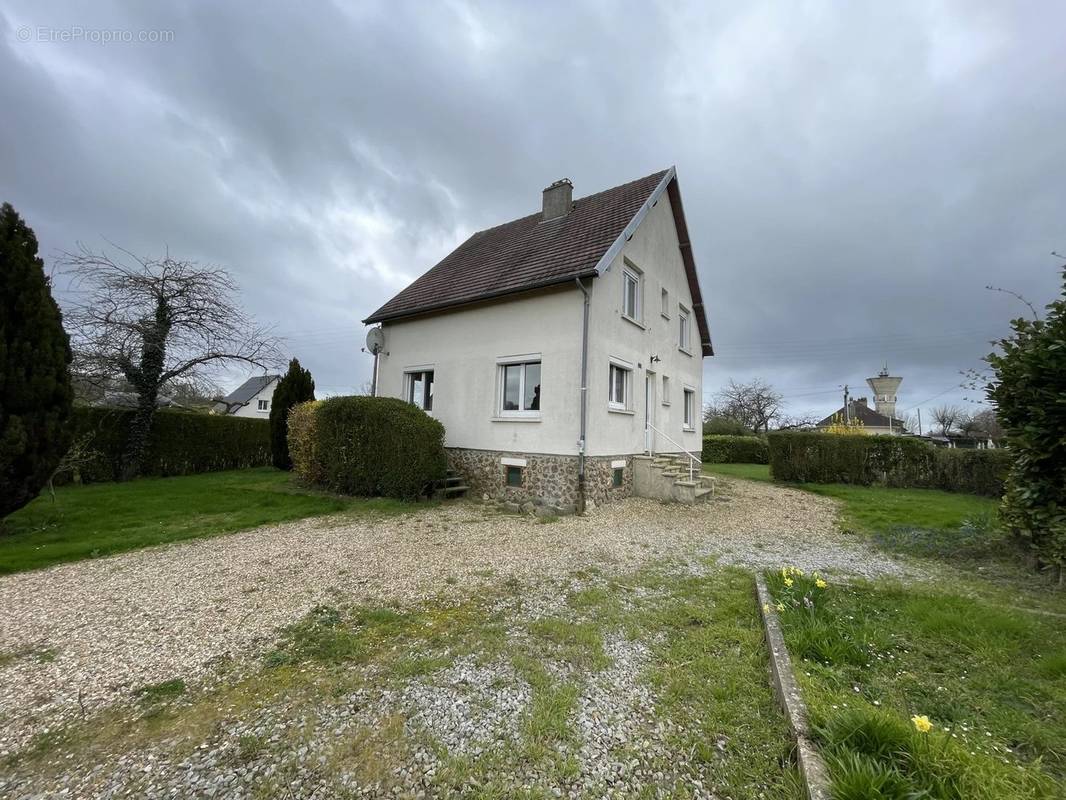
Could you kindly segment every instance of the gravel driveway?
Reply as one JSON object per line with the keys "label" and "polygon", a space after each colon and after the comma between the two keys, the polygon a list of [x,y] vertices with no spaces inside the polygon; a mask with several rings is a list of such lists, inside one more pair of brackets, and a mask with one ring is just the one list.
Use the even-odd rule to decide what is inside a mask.
{"label": "gravel driveway", "polygon": [[505,515],[477,502],[455,502],[412,514],[357,521],[341,516],[312,519],[0,578],[0,755],[15,751],[32,736],[73,717],[128,698],[138,688],[179,676],[186,681],[209,676],[213,660],[256,656],[273,640],[278,626],[298,620],[319,602],[368,599],[411,603],[513,576],[552,577],[589,567],[623,572],[654,560],[717,554],[721,563],[774,568],[784,564],[858,575],[907,574],[901,564],[836,531],[832,500],[767,484],[724,480],[718,501],[689,507],[636,499],[596,509],[585,517],[564,518],[546,524],[531,518]]}

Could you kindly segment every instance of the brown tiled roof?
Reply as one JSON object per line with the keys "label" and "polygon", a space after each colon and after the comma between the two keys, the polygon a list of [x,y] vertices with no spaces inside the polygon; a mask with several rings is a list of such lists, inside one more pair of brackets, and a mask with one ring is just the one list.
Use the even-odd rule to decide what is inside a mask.
{"label": "brown tiled roof", "polygon": [[[446,257],[364,320],[364,324],[387,321],[567,282],[576,278],[595,276],[597,265],[671,170],[666,170],[574,201],[571,214],[544,222],[540,212],[474,234]],[[710,356],[710,341],[675,178],[669,186],[687,271],[704,352]]]}

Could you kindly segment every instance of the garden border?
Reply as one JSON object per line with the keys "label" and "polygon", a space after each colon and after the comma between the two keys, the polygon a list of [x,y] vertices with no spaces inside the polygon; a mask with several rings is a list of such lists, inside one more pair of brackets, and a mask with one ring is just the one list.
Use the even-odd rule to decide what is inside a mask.
{"label": "garden border", "polygon": [[757,572],[755,576],[756,596],[762,618],[765,638],[770,655],[771,679],[776,696],[788,719],[796,744],[796,759],[808,798],[812,800],[830,800],[830,787],[826,766],[810,735],[807,711],[791,665],[791,661],[781,630],[779,621],[771,603],[771,597],[761,574]]}

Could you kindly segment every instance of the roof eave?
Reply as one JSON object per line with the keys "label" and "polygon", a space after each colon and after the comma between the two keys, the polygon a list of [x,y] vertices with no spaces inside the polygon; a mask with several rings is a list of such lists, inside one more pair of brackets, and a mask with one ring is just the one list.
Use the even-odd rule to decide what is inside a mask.
{"label": "roof eave", "polygon": [[361,321],[365,325],[393,321],[452,310],[514,295],[520,295],[590,277],[597,277],[597,272],[593,269],[551,278],[532,284],[485,293],[472,298],[441,303],[401,312],[380,314],[380,310]]}

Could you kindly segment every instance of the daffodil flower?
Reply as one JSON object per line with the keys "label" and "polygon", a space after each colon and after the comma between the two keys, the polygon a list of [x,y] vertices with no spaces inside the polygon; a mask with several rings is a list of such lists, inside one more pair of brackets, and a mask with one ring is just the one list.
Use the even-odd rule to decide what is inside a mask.
{"label": "daffodil flower", "polygon": [[826,581],[822,578],[818,578],[815,583],[816,587],[820,589],[825,589],[828,585]]}
{"label": "daffodil flower", "polygon": [[921,733],[927,733],[934,727],[926,715],[916,715],[912,716],[911,720],[916,730]]}
{"label": "daffodil flower", "polygon": [[793,584],[793,579],[788,577],[784,578],[784,585],[787,587],[791,587]]}

